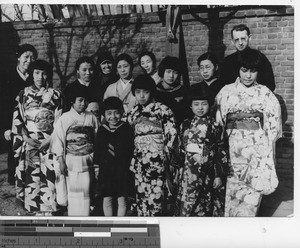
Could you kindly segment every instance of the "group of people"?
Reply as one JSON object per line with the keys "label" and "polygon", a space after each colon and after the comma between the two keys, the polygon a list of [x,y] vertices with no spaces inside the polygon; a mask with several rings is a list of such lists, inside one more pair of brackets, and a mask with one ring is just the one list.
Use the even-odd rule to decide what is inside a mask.
{"label": "group of people", "polygon": [[279,103],[273,92],[275,85],[271,64],[262,53],[248,47],[251,36],[249,29],[244,24],[232,28],[231,37],[237,52],[225,58],[221,70],[215,57],[210,51],[202,55],[196,60],[203,80],[188,87],[181,82],[181,65],[178,58],[169,56],[164,57],[157,68],[155,55],[147,50],[138,56],[138,64],[144,73],[133,78],[134,61],[130,55],[123,53],[114,58],[109,52],[99,54],[96,65],[92,58],[84,56],[78,59],[75,66],[78,79],[61,91],[52,88],[53,69],[47,61],[37,59],[37,51],[29,44],[21,45],[17,53],[18,64],[6,86],[8,107],[11,111],[8,128],[4,135],[11,143],[9,154],[9,182],[16,185],[16,199],[30,215],[53,215],[65,206],[69,216],[89,216],[93,206],[100,206],[104,216],[124,216],[128,215],[147,216],[256,216],[262,196],[273,192],[278,184],[274,160],[274,144],[281,135],[281,111]]}

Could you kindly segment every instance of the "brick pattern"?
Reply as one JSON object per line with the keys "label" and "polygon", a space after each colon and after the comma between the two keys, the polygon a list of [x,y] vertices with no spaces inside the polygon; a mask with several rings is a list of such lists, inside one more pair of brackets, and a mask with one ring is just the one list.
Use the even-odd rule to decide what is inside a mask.
{"label": "brick pattern", "polygon": [[[54,66],[54,86],[63,88],[66,84],[72,82],[75,78],[76,73],[74,70],[75,62],[80,56],[87,55],[97,59],[97,51],[103,48],[111,50],[114,56],[124,52],[128,53],[137,61],[138,53],[144,49],[152,50],[156,55],[158,64],[165,55],[166,28],[163,22],[163,13],[147,13],[149,14],[124,15],[101,17],[90,19],[78,18],[71,20],[62,20],[54,25],[38,23],[31,21],[0,24],[0,67],[3,72],[16,63],[13,53],[17,44],[28,43],[32,44],[37,48],[40,58],[50,61]],[[276,82],[276,93],[281,101],[284,119],[283,128],[283,137],[290,145],[293,140],[294,128],[294,9],[290,6],[245,7],[241,6],[228,9],[214,10],[204,13],[184,13],[182,17],[183,29],[190,83],[195,83],[201,80],[196,62],[198,57],[209,49],[217,54],[221,62],[224,57],[234,52],[235,50],[230,40],[230,32],[233,26],[242,23],[248,25],[252,33],[251,47],[255,48],[263,52],[272,63]],[[291,152],[280,146],[282,156],[279,161],[283,166],[287,165],[286,159],[292,156]],[[136,65],[134,73],[139,73],[140,69]]]}

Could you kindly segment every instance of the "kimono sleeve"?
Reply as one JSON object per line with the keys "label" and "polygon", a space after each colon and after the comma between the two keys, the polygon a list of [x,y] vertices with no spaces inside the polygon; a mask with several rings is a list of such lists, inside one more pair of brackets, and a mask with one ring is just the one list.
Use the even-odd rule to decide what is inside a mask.
{"label": "kimono sleeve", "polygon": [[99,165],[101,164],[101,160],[102,154],[101,155],[102,150],[101,143],[103,139],[102,137],[103,135],[103,128],[100,126],[96,134],[95,142],[94,144],[94,148],[93,163]]}
{"label": "kimono sleeve", "polygon": [[282,136],[282,125],[281,112],[281,108],[278,100],[276,97],[269,89],[265,88],[267,91],[265,95],[264,106],[265,104],[264,115],[264,127],[263,127],[266,132],[268,137],[271,142],[275,142],[276,140]]}
{"label": "kimono sleeve", "polygon": [[61,116],[54,125],[54,130],[51,136],[50,147],[50,151],[58,156],[65,156],[66,143],[66,139],[67,127],[66,129],[67,123],[66,124],[67,119],[65,114]]}
{"label": "kimono sleeve", "polygon": [[224,177],[228,175],[229,171],[229,148],[225,138],[223,138],[222,131],[222,127],[218,125],[219,126],[215,126],[216,135],[215,136],[216,146],[216,150],[214,162],[214,173],[215,177]]}
{"label": "kimono sleeve", "polygon": [[26,127],[24,114],[23,101],[24,91],[22,90],[16,98],[15,102],[15,106],[13,114],[12,127],[11,129],[13,134],[13,148],[14,158],[18,161],[20,158],[22,152],[23,140],[23,135],[28,135],[28,132]]}
{"label": "kimono sleeve", "polygon": [[64,105],[64,98],[63,94],[59,91],[58,90],[54,90],[53,96],[54,98],[56,107],[54,111],[54,124],[57,121],[62,114]]}
{"label": "kimono sleeve", "polygon": [[13,115],[12,128],[12,132],[14,135],[18,135],[22,136],[23,134],[27,134],[27,132],[25,122],[24,112],[23,103],[23,99],[24,91],[21,91],[15,100],[15,105]]}
{"label": "kimono sleeve", "polygon": [[173,112],[172,113],[171,109],[164,105],[162,105],[161,108],[162,112],[162,116],[163,120],[162,119],[163,124],[164,140],[165,148],[168,155],[170,155],[171,151],[173,151],[173,148],[177,139],[177,133],[175,120]]}

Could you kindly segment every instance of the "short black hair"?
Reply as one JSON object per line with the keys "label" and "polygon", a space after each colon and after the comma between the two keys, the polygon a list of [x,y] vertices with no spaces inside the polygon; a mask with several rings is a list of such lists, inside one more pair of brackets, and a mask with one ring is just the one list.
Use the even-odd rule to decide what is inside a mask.
{"label": "short black hair", "polygon": [[188,100],[190,105],[192,104],[192,101],[197,100],[207,100],[209,104],[210,108],[213,104],[214,103],[214,99],[208,85],[206,83],[202,82],[194,84],[189,88]]}
{"label": "short black hair", "polygon": [[36,69],[46,71],[47,75],[47,79],[50,86],[52,86],[53,71],[53,67],[47,61],[43,60],[34,60],[30,65],[28,71],[29,76],[28,77],[28,82],[31,84],[33,84],[33,71]]}
{"label": "short black hair", "polygon": [[200,58],[197,59],[197,63],[200,68],[200,65],[201,61],[208,60],[210,60],[215,67],[218,65],[218,61],[216,57],[213,53],[209,52],[207,52],[205,53],[198,57]]}
{"label": "short black hair", "polygon": [[143,89],[148,90],[150,91],[150,95],[153,99],[155,97],[156,93],[156,84],[154,80],[151,76],[147,75],[138,75],[134,80],[131,87],[132,94],[135,96],[135,90],[138,89]]}
{"label": "short black hair", "polygon": [[28,51],[29,51],[33,53],[34,59],[36,59],[38,55],[37,51],[34,46],[33,46],[30,44],[23,44],[19,46],[18,47],[16,51],[16,54],[18,58],[24,53]]}
{"label": "short black hair", "polygon": [[149,56],[151,59],[153,63],[153,67],[155,70],[156,66],[156,58],[153,52],[149,51],[145,51],[141,53],[140,53],[138,57],[138,64],[141,68],[141,58],[145,56]]}
{"label": "short black hair", "polygon": [[250,34],[250,30],[247,26],[243,24],[239,24],[239,25],[234,26],[231,31],[231,37],[233,40],[233,31],[242,31],[246,30],[247,32],[248,37]]}
{"label": "short black hair", "polygon": [[118,55],[115,61],[115,67],[117,68],[118,63],[122,60],[124,60],[129,63],[129,64],[131,68],[131,72],[133,71],[134,67],[134,65],[133,60],[131,56],[125,53],[121,53],[123,54]]}
{"label": "short black hair", "polygon": [[106,110],[119,110],[123,112],[124,112],[124,109],[122,101],[117,97],[108,97],[108,98],[104,100],[101,106],[102,111],[101,112],[104,117],[104,115]]}
{"label": "short black hair", "polygon": [[171,69],[178,72],[180,78],[181,72],[181,67],[179,59],[176,57],[168,56],[164,58],[159,65],[158,70],[158,74],[162,79],[164,75],[166,69]]}
{"label": "short black hair", "polygon": [[87,100],[89,101],[90,99],[88,87],[85,86],[81,84],[79,84],[75,86],[71,86],[67,96],[69,101],[72,103],[75,103],[77,97],[83,97]]}
{"label": "short black hair", "polygon": [[83,56],[78,59],[77,60],[75,65],[75,69],[76,71],[80,69],[79,68],[82,63],[86,63],[91,64],[93,68],[95,68],[95,64],[92,58],[87,56]]}
{"label": "short black hair", "polygon": [[257,50],[249,48],[238,54],[238,62],[239,68],[243,67],[249,69],[255,69],[256,71],[260,71],[263,69],[262,66],[262,56],[263,56],[261,52]]}

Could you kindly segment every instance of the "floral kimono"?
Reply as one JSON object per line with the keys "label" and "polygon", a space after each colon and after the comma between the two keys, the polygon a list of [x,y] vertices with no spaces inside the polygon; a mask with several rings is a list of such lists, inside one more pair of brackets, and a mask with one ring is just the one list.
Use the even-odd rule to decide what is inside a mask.
{"label": "floral kimono", "polygon": [[166,196],[164,194],[165,190],[166,170],[169,169],[168,159],[173,151],[173,147],[177,132],[175,128],[175,121],[172,111],[166,106],[158,102],[151,102],[146,106],[136,105],[128,114],[128,123],[133,126],[134,130],[135,138],[134,142],[135,146],[133,162],[130,169],[135,173],[136,201],[137,207],[137,212],[138,216],[158,216],[163,214],[163,204]]}
{"label": "floral kimono", "polygon": [[224,216],[225,191],[224,186],[217,190],[218,189],[213,189],[213,183],[215,178],[218,177],[222,179],[222,183],[224,184],[224,178],[227,171],[227,153],[221,138],[221,127],[216,125],[216,124],[212,118],[208,116],[204,117],[199,117],[195,116],[192,120],[186,119],[182,124],[180,130],[181,151],[183,152],[184,158],[184,163],[182,175],[180,182],[177,211],[176,215],[185,216]]}
{"label": "floral kimono", "polygon": [[282,132],[281,121],[281,111],[279,103],[274,94],[265,86],[255,83],[248,88],[243,85],[238,78],[235,83],[225,86],[219,93],[216,98],[218,106],[217,116],[217,120],[224,125],[228,137],[232,174],[228,177],[226,193],[225,212],[225,216],[256,216],[260,203],[262,195],[267,195],[273,192],[276,188],[278,184],[274,161],[275,145],[275,141],[280,137]]}
{"label": "floral kimono", "polygon": [[35,148],[23,141],[22,135],[26,135],[31,138],[42,141],[49,138],[53,130],[53,124],[61,114],[62,110],[62,100],[60,92],[51,88],[43,88],[39,89],[33,85],[20,92],[16,99],[17,105],[16,105],[13,118],[12,131],[14,135],[14,142],[13,146],[14,150],[15,158],[18,164],[16,168],[16,198],[21,201],[27,211],[32,212],[39,212],[37,211],[47,212],[56,211],[57,207],[55,189],[54,185],[55,181],[55,174],[53,166],[53,154],[49,154],[49,150],[43,154],[38,148]]}
{"label": "floral kimono", "polygon": [[68,216],[88,216],[90,212],[90,194],[91,186],[94,182],[95,172],[93,165],[93,156],[95,139],[99,124],[95,115],[86,111],[80,114],[78,113],[71,107],[70,111],[63,114],[59,119],[55,125],[50,150],[58,156],[64,156],[68,171],[67,183],[68,199]]}

